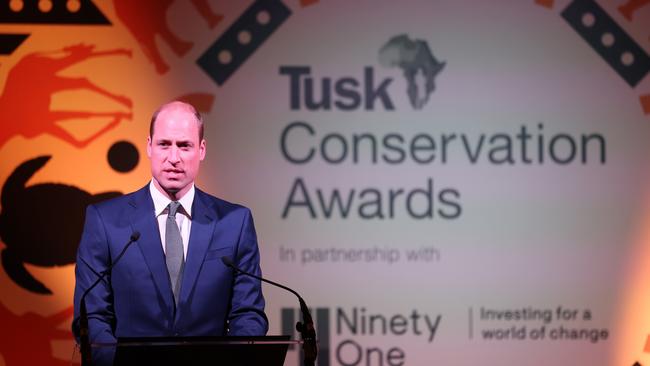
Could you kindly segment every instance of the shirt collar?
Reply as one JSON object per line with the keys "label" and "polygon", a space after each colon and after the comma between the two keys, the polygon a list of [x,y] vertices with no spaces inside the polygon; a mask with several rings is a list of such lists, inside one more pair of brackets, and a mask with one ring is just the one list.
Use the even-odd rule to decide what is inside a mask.
{"label": "shirt collar", "polygon": [[[154,204],[155,216],[158,216],[164,213],[165,210],[171,201],[169,198],[164,195],[156,188],[152,179],[149,185],[150,193]],[[178,212],[181,212],[191,219],[191,210],[195,194],[195,187],[193,182],[188,192],[182,197],[178,200],[181,205]]]}

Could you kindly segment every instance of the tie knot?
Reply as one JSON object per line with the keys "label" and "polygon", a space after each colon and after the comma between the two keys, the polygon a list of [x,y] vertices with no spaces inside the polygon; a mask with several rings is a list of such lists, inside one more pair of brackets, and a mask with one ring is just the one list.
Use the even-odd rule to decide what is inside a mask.
{"label": "tie knot", "polygon": [[169,203],[168,208],[169,209],[168,216],[173,217],[175,217],[175,215],[178,209],[181,206],[179,201],[173,201]]}

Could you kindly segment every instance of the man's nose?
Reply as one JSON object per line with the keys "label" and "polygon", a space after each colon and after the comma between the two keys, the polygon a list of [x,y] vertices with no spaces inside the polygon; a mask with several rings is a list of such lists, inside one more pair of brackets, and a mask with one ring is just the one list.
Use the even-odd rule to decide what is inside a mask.
{"label": "man's nose", "polygon": [[179,150],[176,146],[172,146],[170,150],[169,156],[168,159],[170,163],[176,163],[180,161]]}

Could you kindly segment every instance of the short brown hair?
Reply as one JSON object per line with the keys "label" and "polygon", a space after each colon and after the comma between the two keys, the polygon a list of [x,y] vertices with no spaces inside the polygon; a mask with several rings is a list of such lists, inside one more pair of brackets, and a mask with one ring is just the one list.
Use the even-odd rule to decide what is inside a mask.
{"label": "short brown hair", "polygon": [[204,137],[204,123],[201,115],[198,111],[192,104],[183,101],[177,100],[172,101],[162,105],[154,112],[151,118],[149,131],[151,139],[153,137],[154,129],[156,120],[160,112],[170,105],[173,104],[180,103],[190,108],[191,111],[194,115],[199,126],[199,141],[202,141]]}

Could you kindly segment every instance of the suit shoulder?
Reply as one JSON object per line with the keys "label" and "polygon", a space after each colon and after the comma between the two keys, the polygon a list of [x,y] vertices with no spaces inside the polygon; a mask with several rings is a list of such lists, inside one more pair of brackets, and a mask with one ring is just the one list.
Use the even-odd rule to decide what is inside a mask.
{"label": "suit shoulder", "polygon": [[205,203],[209,202],[210,205],[216,209],[220,216],[224,216],[231,213],[242,213],[240,214],[250,213],[250,209],[240,204],[234,203],[217,197],[197,189],[196,192]]}
{"label": "suit shoulder", "polygon": [[116,197],[98,202],[92,204],[91,206],[100,212],[116,210],[116,209],[125,208],[131,205],[135,200],[135,196],[142,193],[144,188],[137,191],[132,192]]}

